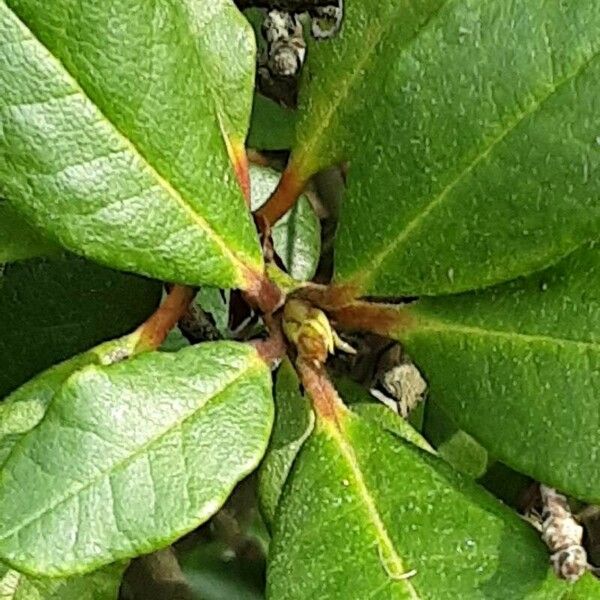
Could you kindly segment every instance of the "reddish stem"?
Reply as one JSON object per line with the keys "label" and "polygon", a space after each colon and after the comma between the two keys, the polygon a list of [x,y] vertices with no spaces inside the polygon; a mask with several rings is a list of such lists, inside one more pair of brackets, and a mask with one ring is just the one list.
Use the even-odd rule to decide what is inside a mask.
{"label": "reddish stem", "polygon": [[252,308],[258,308],[262,313],[271,314],[284,304],[285,296],[281,289],[264,274],[258,275],[254,273],[249,277],[250,285],[244,292],[244,298]]}
{"label": "reddish stem", "polygon": [[264,340],[255,340],[250,342],[256,349],[263,361],[272,366],[284,357],[287,351],[287,347],[283,333],[280,320],[270,315],[265,315],[264,320],[269,332],[269,337]]}
{"label": "reddish stem", "polygon": [[171,330],[185,314],[195,294],[194,289],[185,286],[175,285],[159,308],[136,330],[139,337],[136,347],[137,352],[157,349],[163,342]]}
{"label": "reddish stem", "polygon": [[328,311],[330,316],[337,326],[344,330],[374,333],[382,336],[389,337],[400,331],[408,329],[414,324],[415,319],[405,306],[400,305],[380,304],[363,301],[356,301],[351,304]]}
{"label": "reddish stem", "polygon": [[306,184],[306,180],[298,178],[295,172],[288,167],[282,175],[277,187],[271,196],[263,206],[255,213],[259,220],[264,220],[271,226],[279,220],[286,213],[291,209],[302,192]]}
{"label": "reddish stem", "polygon": [[315,411],[318,416],[324,419],[337,422],[343,412],[346,408],[330,380],[323,364],[301,358],[299,358],[296,365],[303,385],[305,390],[311,399]]}

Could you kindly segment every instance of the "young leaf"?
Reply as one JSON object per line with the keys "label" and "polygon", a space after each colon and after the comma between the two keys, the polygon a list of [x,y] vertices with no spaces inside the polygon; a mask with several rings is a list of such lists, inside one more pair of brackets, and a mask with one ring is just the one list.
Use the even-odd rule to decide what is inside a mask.
{"label": "young leaf", "polygon": [[258,475],[258,489],[261,512],[268,525],[272,527],[275,517],[275,512],[284,486],[296,457],[302,446],[312,431],[315,419],[308,399],[301,393],[299,379],[290,361],[286,358],[282,363],[277,373],[275,389],[275,420],[272,435],[267,453],[261,465]]}
{"label": "young leaf", "polygon": [[0,471],[0,556],[15,568],[28,573],[49,576],[64,576],[88,572],[105,564],[161,548],[203,523],[221,506],[237,482],[256,467],[266,448],[273,417],[269,369],[252,347],[229,341],[192,346],[175,353],[149,353],[105,367],[89,366],[71,376],[56,395],[40,424],[20,440]]}
{"label": "young leaf", "polygon": [[[300,281],[310,280],[316,272],[321,250],[321,233],[319,220],[306,196],[301,196],[295,205],[274,227],[272,233],[275,251],[282,260],[290,275]],[[280,175],[276,170],[253,165],[250,170],[252,191],[252,209],[256,210],[262,206],[277,185]]]}
{"label": "young leaf", "polygon": [[533,529],[467,479],[450,470],[446,464],[370,422],[346,412],[331,420],[317,419],[317,428],[301,450],[279,507],[271,549],[271,561],[268,573],[268,597],[279,600],[313,598],[327,599],[404,598],[561,598],[568,587],[549,572],[547,552]]}
{"label": "young leaf", "polygon": [[483,287],[546,267],[596,235],[600,225],[600,193],[597,106],[600,71],[600,13],[594,4],[517,0],[509,5],[499,2],[427,0],[423,2],[366,0],[346,3],[342,34],[328,44],[316,44],[310,49],[295,146],[286,179],[303,181],[322,167],[346,158],[350,160],[349,179],[336,242],[335,281],[353,287],[356,294],[380,296],[435,295]]}
{"label": "young leaf", "polygon": [[255,55],[253,36],[248,24],[230,0],[169,2],[158,5],[138,0],[124,0],[115,4],[88,0],[56,0],[49,6],[39,0],[9,0],[0,4],[0,62],[0,111],[3,129],[0,138],[0,176],[3,192],[29,220],[59,240],[66,247],[114,267],[182,283],[249,288],[262,270],[262,257],[236,174],[246,186],[247,172],[244,146],[251,106]]}
{"label": "young leaf", "polygon": [[125,566],[121,564],[116,564],[83,576],[62,579],[58,578],[37,578],[23,574],[4,566],[0,565],[0,600],[117,600],[122,577]]}
{"label": "young leaf", "polygon": [[0,264],[35,257],[51,255],[60,252],[60,248],[37,232],[12,208],[8,202],[0,198]]}
{"label": "young leaf", "polygon": [[158,282],[111,270],[72,256],[61,256],[50,259],[34,259],[7,265],[0,280],[0,313],[3,319],[0,341],[0,399],[37,373],[102,341],[122,335],[141,323],[159,305],[162,285]]}
{"label": "young leaf", "polygon": [[412,323],[397,334],[411,356],[423,370],[429,382],[431,399],[449,412],[460,427],[472,435],[496,457],[515,469],[577,497],[596,503],[600,501],[600,482],[597,476],[597,455],[600,451],[600,435],[597,424],[600,381],[600,245],[586,245],[555,266],[543,272],[476,293],[421,300],[404,309]]}

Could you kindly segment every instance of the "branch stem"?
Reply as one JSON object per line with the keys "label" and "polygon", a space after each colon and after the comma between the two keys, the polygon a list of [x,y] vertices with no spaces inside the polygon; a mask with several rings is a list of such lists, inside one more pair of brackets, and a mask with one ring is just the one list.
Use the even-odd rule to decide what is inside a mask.
{"label": "branch stem", "polygon": [[185,314],[195,295],[195,289],[186,286],[174,285],[164,301],[158,309],[137,329],[136,333],[139,337],[136,347],[136,352],[148,351],[157,349],[163,342],[166,338],[168,334]]}
{"label": "branch stem", "polygon": [[326,420],[338,422],[339,417],[347,410],[330,380],[323,364],[308,360],[299,357],[296,362],[296,366],[301,379],[302,385],[310,398],[317,416]]}
{"label": "branch stem", "polygon": [[292,208],[304,189],[307,182],[303,179],[298,177],[294,171],[288,168],[283,174],[275,190],[271,196],[267,201],[255,214],[259,221],[265,221],[269,226],[273,226],[280,218]]}

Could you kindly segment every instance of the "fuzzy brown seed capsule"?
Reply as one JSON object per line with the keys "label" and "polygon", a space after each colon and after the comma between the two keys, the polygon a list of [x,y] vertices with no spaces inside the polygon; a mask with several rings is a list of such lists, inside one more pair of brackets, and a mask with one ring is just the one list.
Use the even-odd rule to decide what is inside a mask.
{"label": "fuzzy brown seed capsule", "polygon": [[582,546],[583,529],[574,519],[569,508],[566,497],[558,493],[552,488],[541,484],[540,489],[543,505],[542,520],[542,539],[552,553],[551,560],[555,573],[564,580],[575,581],[581,577],[587,569],[587,555],[585,550]]}

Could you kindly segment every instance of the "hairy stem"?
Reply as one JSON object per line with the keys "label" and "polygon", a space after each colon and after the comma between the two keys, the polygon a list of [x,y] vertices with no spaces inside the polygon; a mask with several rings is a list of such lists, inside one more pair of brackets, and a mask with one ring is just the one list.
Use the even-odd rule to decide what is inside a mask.
{"label": "hairy stem", "polygon": [[301,379],[302,384],[312,402],[314,410],[318,417],[328,420],[337,422],[339,417],[346,409],[342,401],[330,380],[324,365],[314,361],[310,361],[300,357],[296,362],[296,366]]}
{"label": "hairy stem", "polygon": [[251,281],[251,285],[245,290],[243,294],[246,301],[251,307],[259,310],[265,314],[273,314],[278,308],[282,306],[285,300],[285,295],[279,287],[269,279],[267,275],[263,273],[260,276],[254,275]]}

